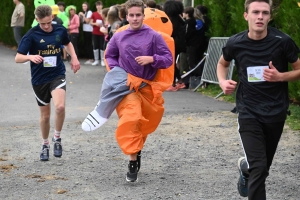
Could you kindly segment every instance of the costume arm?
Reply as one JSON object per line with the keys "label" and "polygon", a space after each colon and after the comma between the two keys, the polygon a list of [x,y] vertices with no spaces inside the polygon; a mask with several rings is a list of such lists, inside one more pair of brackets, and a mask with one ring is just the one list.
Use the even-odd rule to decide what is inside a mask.
{"label": "costume arm", "polygon": [[156,37],[155,47],[152,48],[156,48],[156,52],[153,56],[153,63],[150,65],[154,68],[159,68],[164,69],[170,67],[173,63],[173,58],[171,52],[168,47],[161,35],[157,36],[159,37]]}
{"label": "costume arm", "polygon": [[60,13],[56,16],[59,17],[63,22],[63,24],[62,25],[66,28],[68,28],[69,23],[69,19],[68,18],[65,14],[61,13]]}
{"label": "costume arm", "polygon": [[115,40],[116,36],[112,37],[108,44],[105,55],[106,60],[110,69],[111,69],[116,66],[120,66],[118,61],[119,55],[119,50]]}

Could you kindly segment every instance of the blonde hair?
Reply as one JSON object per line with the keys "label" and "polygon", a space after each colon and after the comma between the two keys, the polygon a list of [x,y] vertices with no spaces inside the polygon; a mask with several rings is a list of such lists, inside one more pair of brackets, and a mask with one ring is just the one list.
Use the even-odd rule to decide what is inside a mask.
{"label": "blonde hair", "polygon": [[203,16],[203,15],[200,10],[196,8],[195,10],[194,8],[194,14],[193,14],[195,19],[199,19],[200,20],[204,23],[205,23]]}

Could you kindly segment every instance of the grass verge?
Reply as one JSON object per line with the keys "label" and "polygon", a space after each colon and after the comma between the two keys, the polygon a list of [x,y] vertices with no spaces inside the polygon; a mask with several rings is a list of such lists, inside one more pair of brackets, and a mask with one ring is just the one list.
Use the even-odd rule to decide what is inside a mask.
{"label": "grass verge", "polygon": [[[300,106],[295,104],[290,104],[289,110],[291,111],[291,115],[287,116],[286,123],[292,130],[300,130]],[[210,85],[206,88],[200,88],[196,91],[211,97],[215,97],[222,92],[222,91],[219,86],[220,85],[212,84],[208,84]],[[235,101],[235,96],[233,95],[222,95],[217,99],[227,102],[234,103]]]}

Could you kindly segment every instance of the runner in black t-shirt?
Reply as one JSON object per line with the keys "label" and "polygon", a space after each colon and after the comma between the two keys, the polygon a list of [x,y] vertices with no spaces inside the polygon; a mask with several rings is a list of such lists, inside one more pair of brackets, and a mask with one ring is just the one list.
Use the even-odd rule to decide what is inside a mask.
{"label": "runner in black t-shirt", "polygon": [[[244,17],[248,24],[249,30],[239,33],[229,38],[228,42],[223,49],[223,54],[220,59],[217,68],[217,73],[220,85],[225,94],[232,94],[236,88],[237,84],[234,80],[226,80],[229,65],[231,60],[235,60],[238,73],[239,83],[236,94],[236,100],[238,115],[239,130],[240,136],[245,153],[245,157],[239,159],[238,165],[240,174],[238,184],[238,188],[240,195],[255,200],[260,199],[266,199],[265,182],[279,141],[281,136],[289,105],[288,90],[288,81],[291,81],[300,79],[300,61],[298,57],[299,49],[289,36],[274,28],[268,27],[268,22],[270,21],[272,4],[271,0],[246,0]],[[294,71],[288,71],[288,63],[290,63]]]}

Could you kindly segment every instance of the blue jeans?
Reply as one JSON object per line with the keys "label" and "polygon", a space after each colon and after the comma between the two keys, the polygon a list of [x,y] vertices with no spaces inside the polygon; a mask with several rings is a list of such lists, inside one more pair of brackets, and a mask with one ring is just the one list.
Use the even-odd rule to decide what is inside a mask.
{"label": "blue jeans", "polygon": [[17,44],[19,47],[19,44],[22,38],[22,28],[24,27],[19,26],[15,26],[11,28],[13,28],[14,37]]}

